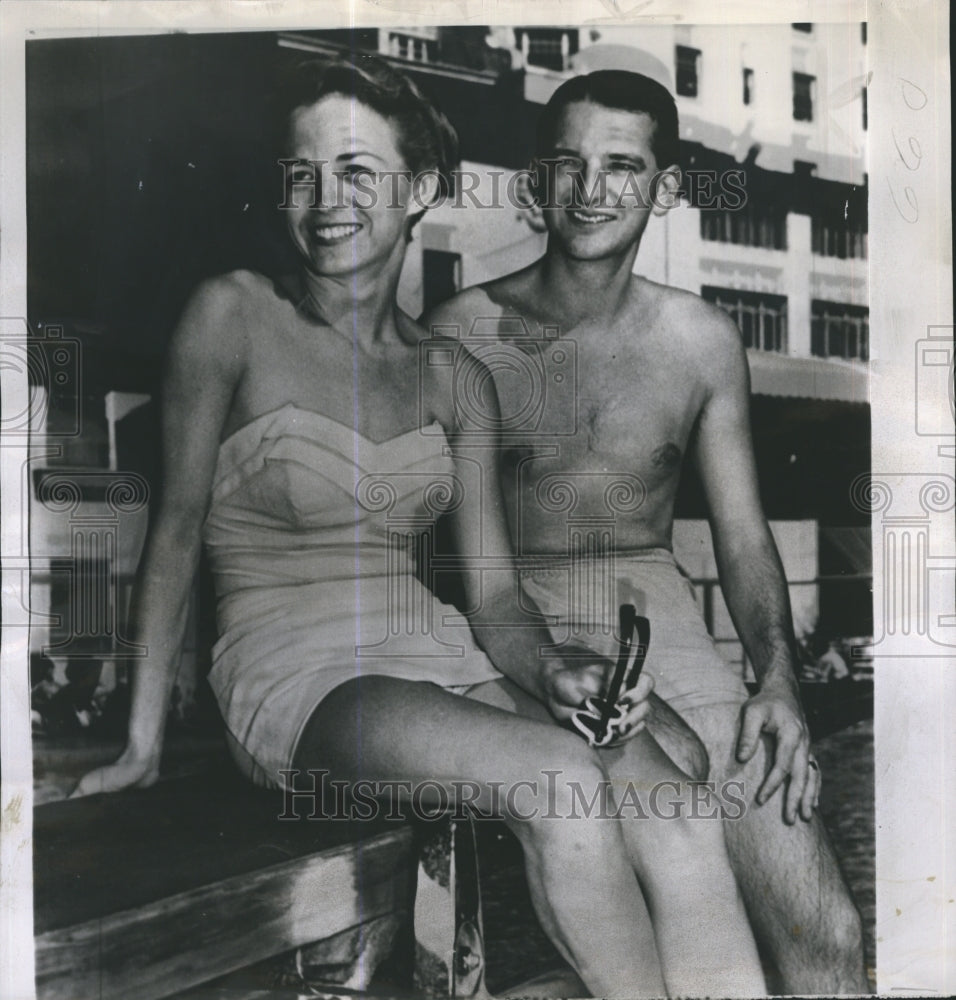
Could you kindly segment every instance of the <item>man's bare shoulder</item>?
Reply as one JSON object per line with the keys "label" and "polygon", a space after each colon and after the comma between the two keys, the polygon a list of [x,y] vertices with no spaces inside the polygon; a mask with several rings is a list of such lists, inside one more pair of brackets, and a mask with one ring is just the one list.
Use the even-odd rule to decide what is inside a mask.
{"label": "man's bare shoulder", "polygon": [[676,323],[682,326],[691,321],[700,331],[704,331],[716,337],[727,336],[729,332],[737,329],[733,321],[723,309],[705,300],[699,295],[691,291],[662,284],[641,278],[639,288],[639,294],[656,309],[663,320]]}
{"label": "man's bare shoulder", "polygon": [[741,363],[746,363],[742,337],[736,324],[726,311],[714,304],[706,301],[696,293],[644,280],[641,292],[646,296],[670,340],[680,343],[690,354],[701,362],[700,371],[706,374],[708,381],[718,380],[738,369]]}
{"label": "man's bare shoulder", "polygon": [[534,264],[532,266],[491,281],[469,287],[426,313],[422,320],[427,326],[446,325],[459,326],[465,334],[478,319],[496,319],[513,315],[524,315],[534,310],[532,286],[534,277]]}
{"label": "man's bare shoulder", "polygon": [[478,285],[466,289],[451,298],[427,311],[421,318],[420,323],[433,336],[455,336],[450,328],[460,328],[459,335],[467,335],[476,318],[486,316],[499,315],[494,311],[495,307],[484,286]]}

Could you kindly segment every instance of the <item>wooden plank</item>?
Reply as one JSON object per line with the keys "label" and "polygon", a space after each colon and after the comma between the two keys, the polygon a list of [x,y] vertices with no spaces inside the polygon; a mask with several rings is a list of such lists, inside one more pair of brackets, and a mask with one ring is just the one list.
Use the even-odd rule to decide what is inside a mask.
{"label": "wooden plank", "polygon": [[409,907],[414,874],[412,830],[406,826],[365,840],[181,893],[139,908],[39,935],[36,941],[36,975],[38,1000],[72,1000],[95,997],[99,1000],[155,1000],[282,951],[325,938],[365,920]]}
{"label": "wooden plank", "polygon": [[356,822],[308,818],[314,806],[310,799],[297,800],[298,820],[279,819],[285,805],[282,794],[253,787],[232,769],[162,782],[152,788],[51,803],[34,810],[34,887],[35,933],[75,926],[122,910],[132,910],[164,898],[364,838],[404,825],[393,821]]}
{"label": "wooden plank", "polygon": [[422,1000],[421,996],[416,992],[394,990],[386,992],[375,990],[359,994],[343,991],[338,993],[334,987],[306,994],[296,987],[246,988],[233,989],[229,987],[201,987],[176,996],[169,1000],[304,1000],[311,997],[329,1000],[340,997],[344,1000]]}
{"label": "wooden plank", "polygon": [[568,998],[589,996],[590,992],[577,975],[569,967],[546,972],[532,979],[499,991],[495,995],[524,1000],[536,1000],[536,998],[550,998],[559,997]]}

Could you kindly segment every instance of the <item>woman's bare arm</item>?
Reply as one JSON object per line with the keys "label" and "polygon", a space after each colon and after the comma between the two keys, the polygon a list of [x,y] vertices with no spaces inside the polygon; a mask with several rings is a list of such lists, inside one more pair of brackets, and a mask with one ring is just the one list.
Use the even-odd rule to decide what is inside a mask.
{"label": "woman's bare arm", "polygon": [[207,511],[221,434],[242,369],[244,353],[241,340],[241,294],[235,283],[228,277],[211,280],[200,287],[190,301],[171,340],[162,395],[163,483],[151,511],[150,528],[138,569],[131,616],[133,637],[146,646],[146,656],[132,663],[132,696],[127,747],[117,762],[84,775],[74,794],[79,795],[153,783],[158,776],[165,721],[187,620],[188,603],[200,551],[202,524]]}
{"label": "woman's bare arm", "polygon": [[[606,690],[611,663],[598,656],[568,659],[541,651],[554,642],[546,626],[533,620],[540,612],[530,597],[522,591],[506,520],[498,468],[498,443],[493,435],[473,433],[457,426],[449,439],[462,492],[462,502],[452,515],[456,549],[466,563],[463,578],[468,607],[468,617],[476,639],[497,669],[546,706],[555,718],[564,722],[588,696],[599,696]],[[625,729],[629,737],[640,731],[652,684],[649,675],[631,694]],[[481,424],[494,427],[498,404],[490,377],[481,381],[489,413]]]}

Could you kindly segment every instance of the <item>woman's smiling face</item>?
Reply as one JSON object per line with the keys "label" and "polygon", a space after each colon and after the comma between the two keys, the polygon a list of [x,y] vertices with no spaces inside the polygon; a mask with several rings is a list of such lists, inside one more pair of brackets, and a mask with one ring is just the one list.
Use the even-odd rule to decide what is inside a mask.
{"label": "woman's smiling face", "polygon": [[299,161],[292,169],[294,207],[286,209],[288,230],[307,267],[315,273],[332,276],[382,266],[399,245],[404,251],[406,218],[410,212],[410,178],[392,126],[383,116],[359,101],[340,93],[326,95],[314,104],[295,109],[290,117],[290,156]]}

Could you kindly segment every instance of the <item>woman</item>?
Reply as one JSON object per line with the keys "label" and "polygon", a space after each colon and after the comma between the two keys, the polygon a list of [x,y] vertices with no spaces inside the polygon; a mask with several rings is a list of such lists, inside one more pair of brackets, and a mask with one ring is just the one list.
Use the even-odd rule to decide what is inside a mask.
{"label": "woman", "polygon": [[[755,949],[728,865],[719,823],[610,820],[581,812],[580,792],[588,798],[609,778],[652,783],[685,779],[642,728],[650,682],[639,684],[618,731],[621,745],[598,753],[554,722],[603,687],[607,665],[539,656],[551,637],[540,627],[500,628],[493,623],[515,619],[515,580],[498,489],[494,444],[460,427],[453,394],[454,365],[418,365],[423,331],[396,306],[396,290],[410,230],[446,179],[455,154],[454,132],[410,82],[376,59],[299,68],[287,94],[287,155],[296,163],[286,225],[302,265],[295,285],[281,288],[259,275],[243,271],[212,280],[195,293],[173,338],[164,392],[164,486],[140,568],[135,616],[139,640],[149,647],[149,668],[136,671],[128,744],[118,762],[84,777],[79,793],[150,784],[157,779],[163,726],[201,538],[208,548],[217,584],[219,635],[211,678],[239,765],[258,783],[281,784],[291,769],[325,768],[333,778],[443,783],[453,795],[456,782],[470,782],[477,810],[502,817],[523,845],[533,899],[545,930],[594,994],[622,996],[680,994],[756,995],[764,991]],[[467,567],[465,583],[475,638],[442,622],[451,612],[418,583],[401,538],[426,529],[442,510],[452,514],[459,552],[480,555],[495,571]]]}

